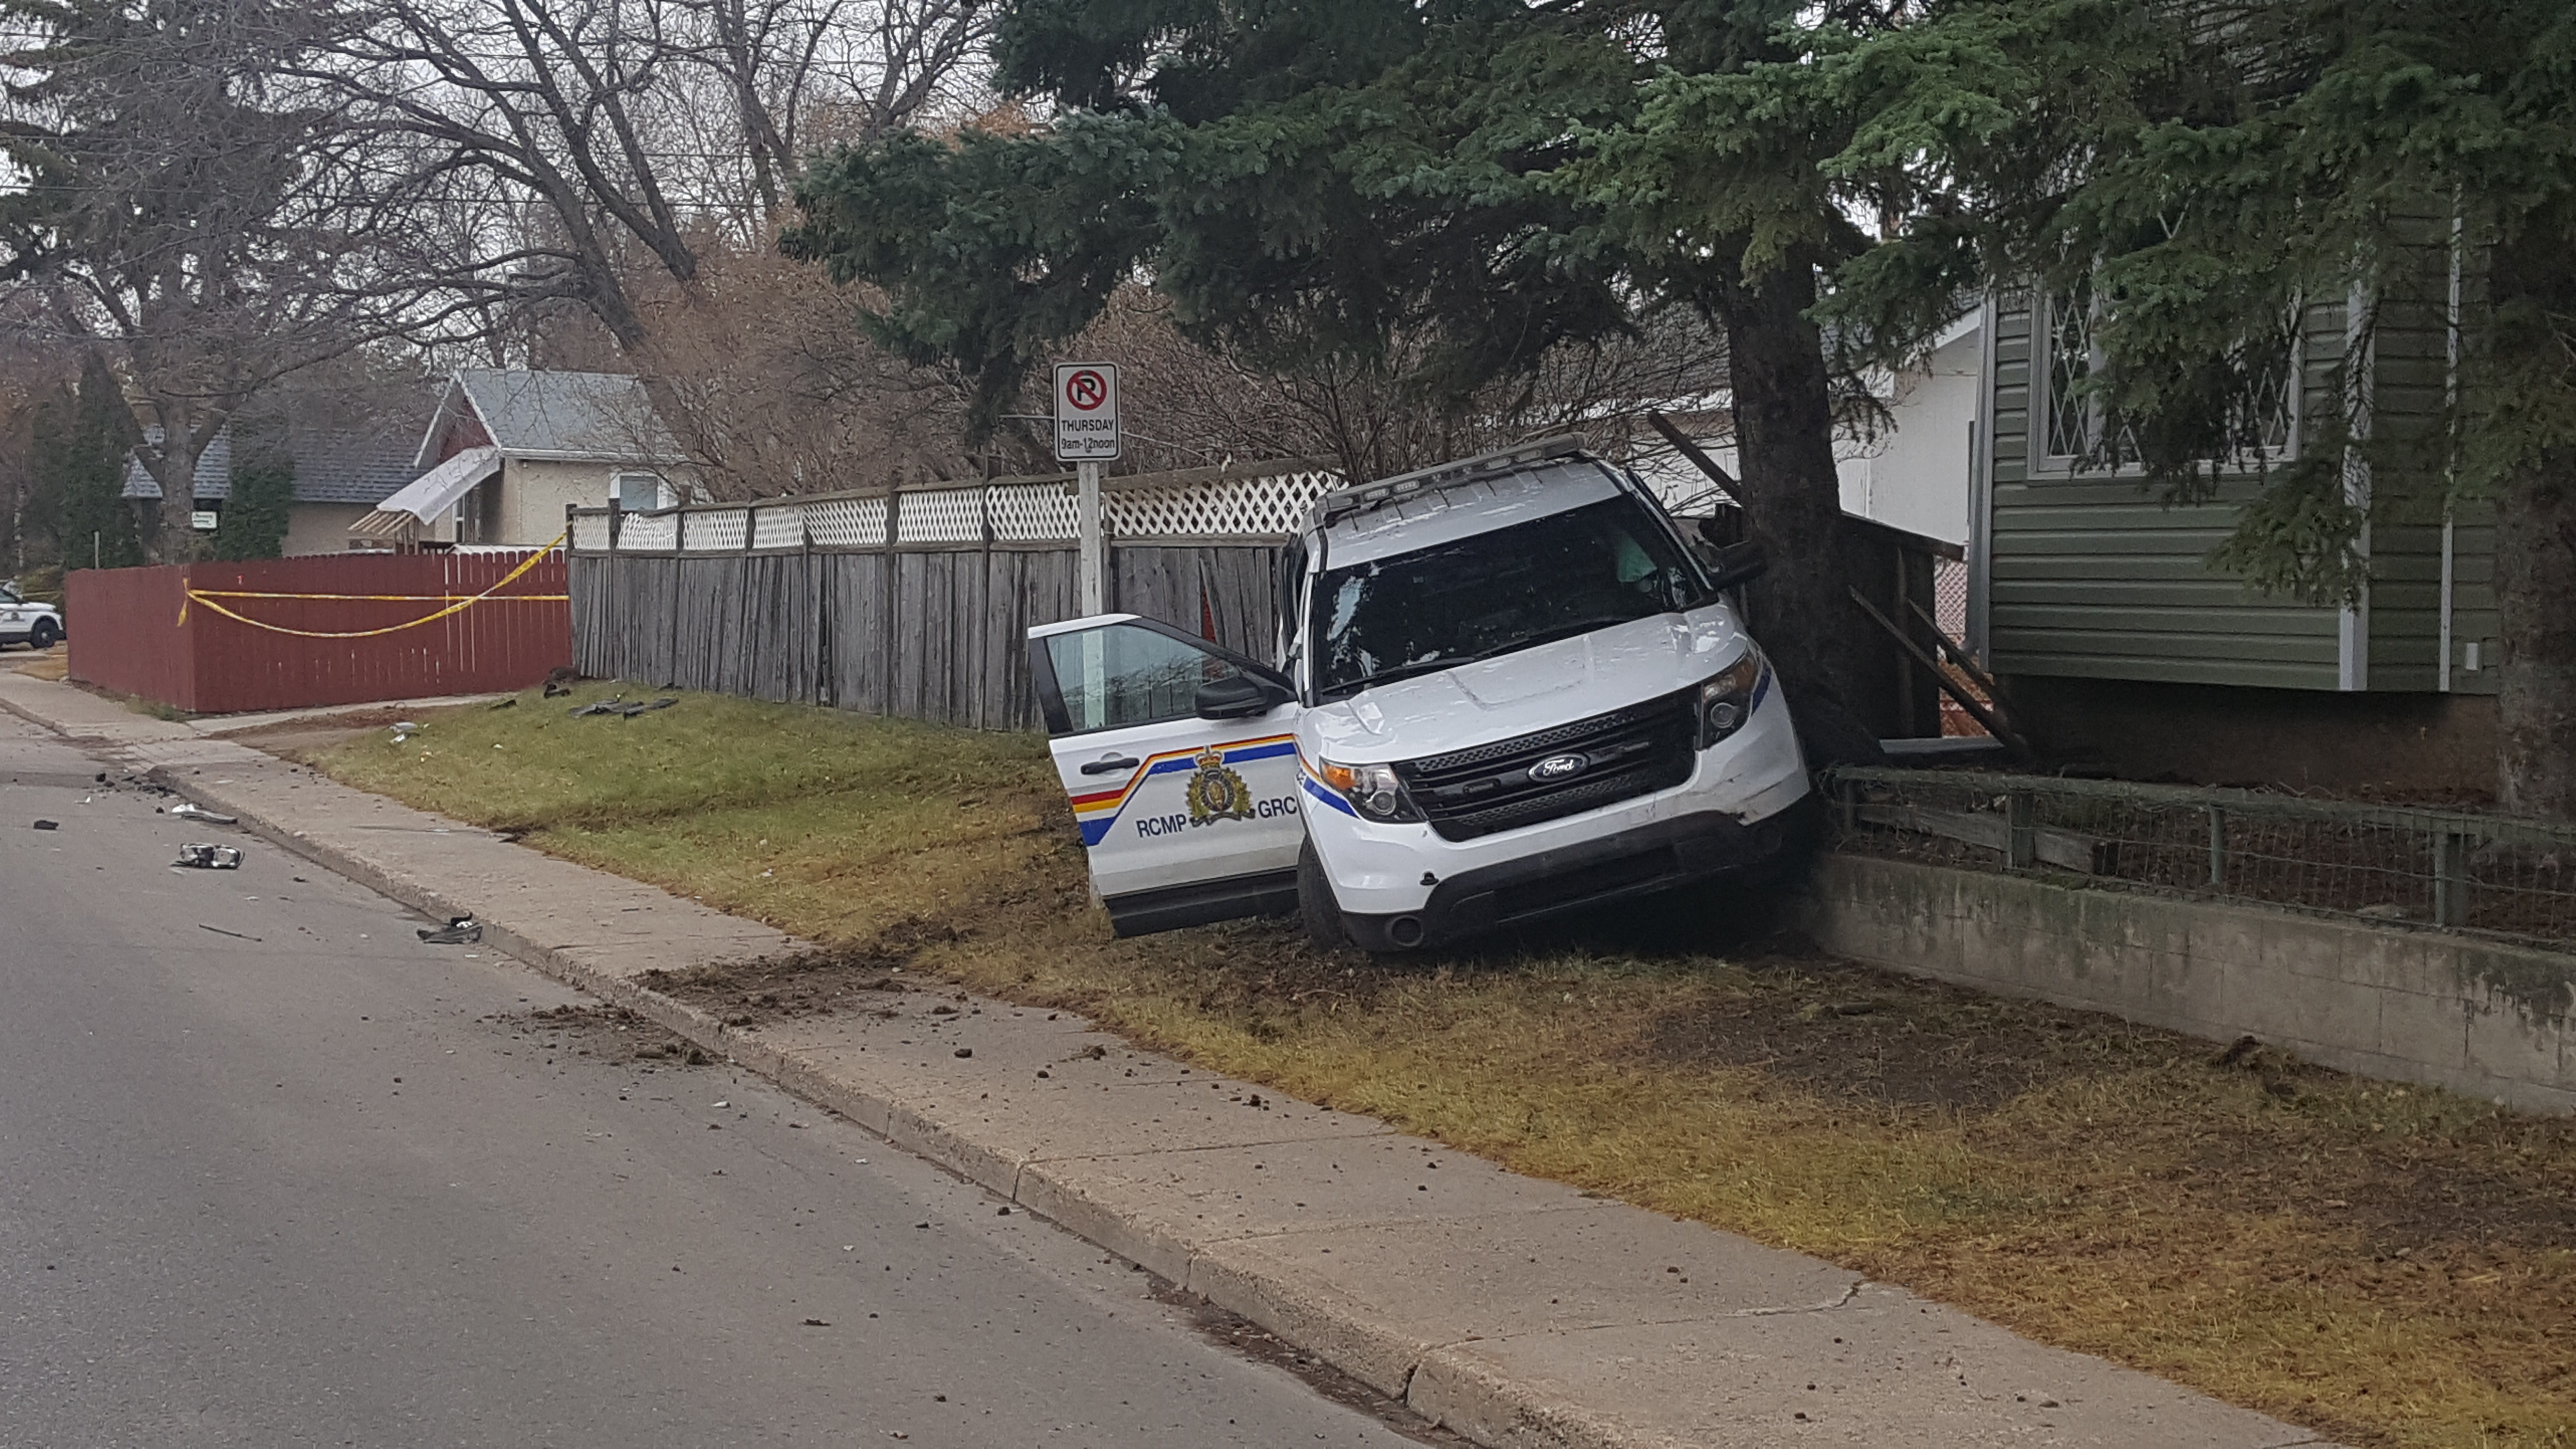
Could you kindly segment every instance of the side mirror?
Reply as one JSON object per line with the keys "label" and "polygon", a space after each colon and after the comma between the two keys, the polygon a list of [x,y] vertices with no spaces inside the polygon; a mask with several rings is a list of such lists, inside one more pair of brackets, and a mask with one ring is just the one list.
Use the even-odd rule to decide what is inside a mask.
{"label": "side mirror", "polygon": [[1260,716],[1286,698],[1274,685],[1250,675],[1239,673],[1201,684],[1194,694],[1194,711],[1199,718],[1214,721],[1246,719]]}
{"label": "side mirror", "polygon": [[1713,587],[1721,591],[1736,588],[1762,575],[1767,569],[1767,560],[1759,544],[1750,540],[1708,550],[1706,556],[1711,570]]}

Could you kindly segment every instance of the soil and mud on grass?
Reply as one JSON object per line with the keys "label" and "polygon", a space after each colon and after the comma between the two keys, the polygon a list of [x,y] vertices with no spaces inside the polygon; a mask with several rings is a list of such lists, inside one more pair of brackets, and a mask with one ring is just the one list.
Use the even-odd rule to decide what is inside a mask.
{"label": "soil and mud on grass", "polygon": [[443,712],[401,745],[382,730],[287,746],[340,778],[827,943],[813,958],[703,970],[662,984],[741,1024],[877,1005],[889,981],[931,976],[1032,1005],[1078,1010],[1150,1047],[1447,1142],[1509,1166],[1823,1256],[2065,1347],[2106,1356],[2358,1445],[2571,1447],[2576,1428],[2576,1125],[2327,1072],[2246,1043],[2230,1047],[1838,964],[1746,926],[1760,903],[1719,901],[1597,920],[1411,961],[1316,954],[1284,923],[1250,922],[1120,942],[1088,903],[1082,858],[1040,741],[703,696],[633,719],[566,714],[620,687],[586,684],[572,698]]}

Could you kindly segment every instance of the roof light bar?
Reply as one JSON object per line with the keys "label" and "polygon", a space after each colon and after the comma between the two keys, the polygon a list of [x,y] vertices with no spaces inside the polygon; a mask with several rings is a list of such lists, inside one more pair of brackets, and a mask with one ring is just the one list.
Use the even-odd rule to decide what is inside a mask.
{"label": "roof light bar", "polygon": [[1436,465],[1387,479],[1327,493],[1315,502],[1314,524],[1326,525],[1360,513],[1373,511],[1407,497],[1585,451],[1585,440],[1577,433],[1549,437],[1476,457]]}

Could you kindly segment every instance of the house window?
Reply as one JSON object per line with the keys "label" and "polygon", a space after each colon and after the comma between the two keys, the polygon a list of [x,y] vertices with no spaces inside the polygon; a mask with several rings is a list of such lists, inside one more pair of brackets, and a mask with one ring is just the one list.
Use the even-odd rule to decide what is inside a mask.
{"label": "house window", "polygon": [[[2037,332],[2044,355],[2037,373],[2042,385],[2037,410],[2043,435],[2041,455],[2049,472],[2072,473],[2076,471],[2137,472],[2142,454],[2131,426],[2084,385],[2101,371],[2105,359],[2096,335],[2107,305],[2081,282],[2070,291],[2047,296],[2040,303]],[[2255,372],[2252,396],[2242,413],[2230,420],[2232,434],[2250,439],[2262,462],[2283,462],[2296,452],[2302,351],[2293,325],[2289,347],[2273,349]],[[2250,465],[2258,461],[2240,452],[2239,462]],[[2289,315],[2294,324],[2301,311],[2294,304]]]}
{"label": "house window", "polygon": [[[2098,394],[2088,393],[2084,385],[2102,368],[2103,356],[2095,336],[2102,309],[2090,286],[2080,283],[2070,291],[2049,296],[2045,303],[2044,456],[2062,472],[2079,466],[2119,468],[2136,462],[2137,452],[2127,424],[2113,417]],[[2111,429],[2109,450],[2104,447],[2106,429]]]}
{"label": "house window", "polygon": [[617,507],[624,511],[651,511],[661,507],[661,480],[655,473],[618,473],[615,483]]}

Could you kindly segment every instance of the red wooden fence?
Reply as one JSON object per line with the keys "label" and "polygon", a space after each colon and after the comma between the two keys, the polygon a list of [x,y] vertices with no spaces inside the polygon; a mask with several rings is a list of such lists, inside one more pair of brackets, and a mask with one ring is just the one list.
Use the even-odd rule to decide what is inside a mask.
{"label": "red wooden fence", "polygon": [[[468,554],[353,554],[72,572],[64,580],[70,675],[76,680],[203,715],[520,689],[572,660],[565,557],[554,551],[533,559],[523,552]],[[443,617],[430,617],[484,594]]]}

